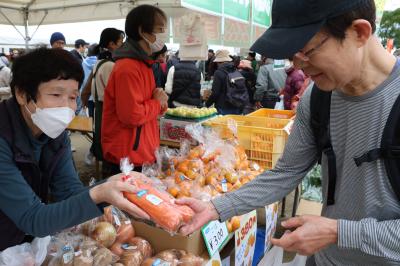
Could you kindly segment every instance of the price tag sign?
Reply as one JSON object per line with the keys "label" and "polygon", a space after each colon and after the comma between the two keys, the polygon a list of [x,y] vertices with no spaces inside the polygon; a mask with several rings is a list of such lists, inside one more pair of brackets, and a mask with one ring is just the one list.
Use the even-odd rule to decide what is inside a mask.
{"label": "price tag sign", "polygon": [[241,217],[241,225],[239,229],[235,233],[235,265],[251,265],[252,260],[254,255],[256,238],[257,224],[257,215],[255,210],[251,212],[242,216]]}
{"label": "price tag sign", "polygon": [[221,223],[217,221],[212,221],[203,227],[201,231],[210,257],[214,257],[213,256],[219,249],[221,247],[224,245],[228,238],[229,234],[225,223]]}

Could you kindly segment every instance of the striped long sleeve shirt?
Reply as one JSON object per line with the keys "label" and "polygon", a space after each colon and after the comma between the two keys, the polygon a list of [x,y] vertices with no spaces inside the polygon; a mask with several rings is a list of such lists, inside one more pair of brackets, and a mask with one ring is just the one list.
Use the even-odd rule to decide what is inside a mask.
{"label": "striped long sleeve shirt", "polygon": [[[400,205],[387,176],[383,160],[365,163],[358,168],[353,159],[372,149],[380,147],[381,139],[386,122],[393,105],[400,93],[400,68],[398,63],[388,78],[375,89],[361,96],[349,96],[337,91],[332,92],[330,125],[332,145],[336,155],[337,175],[335,198],[335,205],[326,205],[328,178],[327,159],[323,154],[322,163],[322,188],[324,201],[322,215],[326,217],[338,220],[338,243],[322,250],[315,254],[316,265],[400,265]],[[316,144],[310,124],[310,100],[311,90],[307,90],[299,105],[296,119],[283,154],[274,169],[265,172],[240,189],[213,200],[214,205],[220,215],[221,220],[225,220],[231,216],[243,214],[253,209],[278,201],[294,189],[317,161],[317,151]]]}

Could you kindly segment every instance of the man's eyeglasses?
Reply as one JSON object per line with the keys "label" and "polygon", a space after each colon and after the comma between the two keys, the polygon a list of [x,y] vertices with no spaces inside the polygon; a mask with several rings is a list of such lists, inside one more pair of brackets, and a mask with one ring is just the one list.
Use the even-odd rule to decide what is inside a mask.
{"label": "man's eyeglasses", "polygon": [[310,60],[310,56],[317,50],[321,47],[323,46],[323,44],[327,42],[329,38],[329,36],[328,36],[325,38],[318,44],[314,47],[306,51],[307,52],[300,51],[295,54],[293,59],[295,64],[301,66],[303,62],[308,61]]}

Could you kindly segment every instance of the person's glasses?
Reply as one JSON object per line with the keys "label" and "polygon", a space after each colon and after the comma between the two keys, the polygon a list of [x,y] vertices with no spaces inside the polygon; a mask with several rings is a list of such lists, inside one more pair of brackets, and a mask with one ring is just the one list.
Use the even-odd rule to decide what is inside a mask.
{"label": "person's glasses", "polygon": [[319,43],[314,47],[304,52],[302,51],[297,52],[294,57],[294,63],[297,65],[301,66],[305,61],[309,61],[311,56],[314,52],[320,48],[328,41],[329,37],[328,35],[326,38],[325,38]]}

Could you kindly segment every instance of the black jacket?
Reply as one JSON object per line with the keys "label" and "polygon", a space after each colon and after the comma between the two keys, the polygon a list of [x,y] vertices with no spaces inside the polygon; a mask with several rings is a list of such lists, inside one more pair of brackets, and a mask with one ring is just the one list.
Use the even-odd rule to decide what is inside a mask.
{"label": "black jacket", "polygon": [[246,81],[246,86],[248,90],[249,94],[249,97],[251,104],[254,104],[254,95],[257,76],[254,72],[253,69],[241,69],[238,71],[242,74]]}
{"label": "black jacket", "polygon": [[201,71],[196,67],[195,62],[191,61],[182,61],[175,66],[175,70],[174,75],[172,92],[170,96],[170,106],[174,107],[172,102],[175,101],[183,104],[195,106],[200,107],[202,103],[201,98],[200,92],[201,88]]}
{"label": "black jacket", "polygon": [[228,62],[219,66],[219,68],[215,71],[214,76],[212,88],[212,93],[206,103],[206,106],[209,107],[213,104],[215,104],[215,107],[218,108],[222,109],[229,108],[235,108],[235,107],[226,101],[226,94],[227,78],[228,74],[224,71],[231,73],[237,70],[233,63],[232,62]]}
{"label": "black jacket", "polygon": [[72,56],[73,55],[81,64],[84,58],[76,49],[73,49],[71,52]]}

